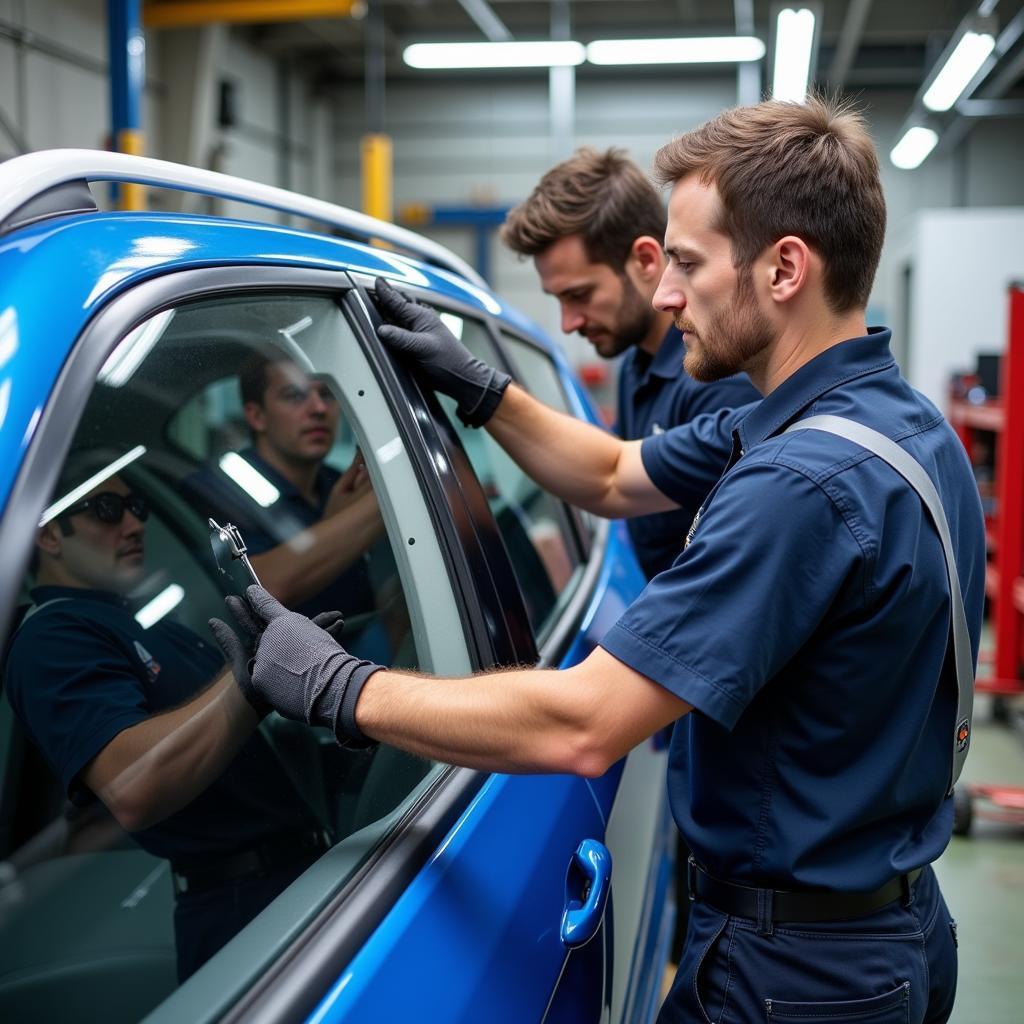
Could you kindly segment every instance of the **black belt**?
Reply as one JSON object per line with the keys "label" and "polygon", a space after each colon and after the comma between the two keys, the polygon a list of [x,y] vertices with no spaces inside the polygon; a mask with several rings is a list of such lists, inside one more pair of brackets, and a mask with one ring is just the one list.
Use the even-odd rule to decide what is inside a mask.
{"label": "black belt", "polygon": [[171,864],[174,894],[193,893],[241,879],[261,876],[304,859],[310,859],[330,848],[330,839],[324,831],[311,829],[305,832],[279,837],[227,856],[211,856],[210,861],[191,865]]}
{"label": "black belt", "polygon": [[807,922],[841,921],[866,916],[898,898],[909,904],[911,888],[921,874],[920,868],[899,876],[870,892],[844,892],[832,890],[813,890],[797,891],[761,889],[724,881],[707,873],[691,856],[688,862],[688,884],[690,901],[700,900],[729,915],[757,919],[761,916],[758,908],[766,908],[770,899],[772,921]]}

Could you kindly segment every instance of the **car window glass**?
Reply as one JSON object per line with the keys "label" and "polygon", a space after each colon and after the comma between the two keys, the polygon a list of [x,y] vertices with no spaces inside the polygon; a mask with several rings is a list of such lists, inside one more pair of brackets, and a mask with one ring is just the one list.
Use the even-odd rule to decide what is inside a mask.
{"label": "car window glass", "polygon": [[[530,621],[539,642],[543,640],[579,577],[580,559],[564,505],[529,478],[485,430],[465,427],[455,413],[455,402],[444,396],[438,396],[459,436],[487,497],[519,583]],[[475,356],[492,365],[499,359],[485,325],[476,319],[444,311],[442,317],[449,328]]]}
{"label": "car window glass", "polygon": [[[298,879],[333,857],[321,895],[325,901],[367,857],[372,845],[346,839],[403,808],[442,767],[389,749],[345,751],[328,732],[270,714],[234,754],[203,756],[207,725],[225,705],[199,696],[226,668],[207,621],[225,615],[223,597],[237,585],[217,568],[207,519],[239,526],[259,579],[287,606],[309,613],[343,611],[345,647],[370,662],[454,673],[469,670],[458,617],[418,483],[384,399],[338,303],[323,296],[248,295],[186,304],[152,317],[121,340],[101,370],[46,510],[23,594],[31,601],[6,648],[0,719],[0,985],[0,1020],[57,1019],[47,999],[69,999],[65,986],[51,983],[72,973],[84,985],[74,1003],[76,1021],[135,1021],[155,1007]],[[178,723],[166,733],[145,733],[161,715]],[[123,765],[113,775],[99,772],[116,749]],[[296,915],[317,909],[307,898]]]}
{"label": "car window glass", "polygon": [[[531,394],[550,407],[570,415],[577,415],[565,392],[556,366],[551,358],[534,345],[506,332],[502,332],[502,342],[522,376],[522,383]],[[572,517],[577,529],[588,541],[592,540],[596,525],[594,518],[589,512],[574,507]]]}
{"label": "car window glass", "polygon": [[531,394],[545,404],[562,412],[571,413],[571,406],[559,380],[557,368],[550,357],[531,344],[506,332],[501,332],[502,343],[508,351],[523,379],[522,383],[527,387]]}

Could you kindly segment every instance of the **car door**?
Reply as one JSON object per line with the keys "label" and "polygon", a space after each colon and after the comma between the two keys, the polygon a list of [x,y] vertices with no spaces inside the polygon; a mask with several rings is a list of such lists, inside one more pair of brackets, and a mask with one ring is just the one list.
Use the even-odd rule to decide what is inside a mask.
{"label": "car door", "polygon": [[[475,1019],[485,999],[493,1019],[539,1019],[572,967],[562,928],[601,925],[602,870],[580,845],[600,835],[604,821],[590,789],[578,779],[492,776],[420,761],[384,747],[370,757],[340,753],[328,737],[271,718],[264,737],[303,814],[330,817],[331,847],[181,986],[175,980],[172,879],[167,860],[139,847],[93,800],[83,809],[69,807],[40,746],[5,702],[1,793],[6,863],[0,909],[0,1002],[4,1019],[138,1020],[293,1019],[313,1011],[352,1021],[374,1006],[387,1018],[429,1006],[435,1020]],[[208,268],[156,278],[135,287],[103,309],[84,331],[43,411],[0,527],[0,542],[26,578],[6,580],[5,605],[31,596],[33,525],[69,496],[59,485],[69,452],[87,448],[116,472],[149,501],[146,579],[132,606],[202,636],[206,618],[219,608],[223,582],[211,566],[204,524],[207,513],[233,505],[258,521],[259,487],[226,469],[246,439],[232,379],[246,355],[271,349],[283,352],[323,385],[342,409],[336,449],[340,470],[359,448],[380,504],[383,532],[365,558],[372,604],[358,611],[356,643],[396,664],[447,674],[530,659],[536,651],[521,599],[508,594],[509,569],[480,526],[481,485],[431,409],[415,402],[416,388],[359,333],[367,327],[352,310],[344,275],[300,270]]]}
{"label": "car door", "polygon": [[[640,1021],[652,1019],[660,1000],[662,966],[667,962],[674,917],[671,888],[675,829],[666,800],[667,747],[660,735],[640,745],[602,778],[589,783],[607,819],[605,842],[615,866],[611,901],[615,917],[611,974],[611,1020]],[[555,636],[540,650],[543,663],[573,664],[591,651],[628,602],[643,588],[644,581],[621,523],[611,526],[577,510],[574,523],[582,537],[598,537],[605,553],[595,552],[591,563],[602,564],[608,576],[593,592],[591,611],[575,629],[563,633],[569,642],[560,644]],[[565,412],[598,420],[588,399],[556,353],[506,326],[499,330],[500,343],[525,387],[546,404]]]}
{"label": "car door", "polygon": [[[502,542],[508,553],[545,665],[571,665],[586,655],[644,584],[620,524],[612,526],[567,508],[528,479],[486,433],[461,427],[450,400],[440,396],[440,402],[482,484]],[[671,861],[667,840],[670,832],[665,791],[665,752],[647,743],[595,783],[580,780],[599,809],[606,842],[615,846],[608,926],[590,948],[570,955],[559,988],[549,1006],[550,1020],[595,1020],[594,997],[599,992],[612,1020],[647,1020],[657,994],[671,923],[667,900]],[[505,331],[497,342],[493,324],[464,308],[422,293],[418,299],[436,304],[446,324],[478,358],[504,364],[520,382],[550,404],[574,415],[586,414],[585,398],[570,391],[572,380],[551,354],[535,343]]]}

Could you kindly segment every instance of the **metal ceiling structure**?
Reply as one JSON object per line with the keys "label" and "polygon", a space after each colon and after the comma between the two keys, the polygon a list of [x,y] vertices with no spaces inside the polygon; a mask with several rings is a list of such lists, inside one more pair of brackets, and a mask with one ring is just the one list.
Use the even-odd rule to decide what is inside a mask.
{"label": "metal ceiling structure", "polygon": [[[383,26],[387,78],[411,78],[425,73],[405,67],[400,56],[405,45],[415,41],[535,40],[552,38],[553,8],[567,8],[572,37],[585,43],[600,38],[617,38],[733,34],[753,22],[753,32],[768,42],[777,0],[563,0],[562,4],[544,0],[369,0],[353,6],[352,17],[247,26],[244,30],[256,46],[282,60],[298,62],[324,84],[363,79],[367,23],[377,21]],[[979,7],[979,0],[902,0],[898,3],[864,0],[825,0],[815,83],[832,88],[917,90],[963,18]],[[1008,23],[1024,6],[1021,0],[987,0],[1000,24]],[[644,68],[599,68],[583,64],[576,72],[582,76],[644,73]],[[681,75],[709,75],[709,66],[675,68]]]}

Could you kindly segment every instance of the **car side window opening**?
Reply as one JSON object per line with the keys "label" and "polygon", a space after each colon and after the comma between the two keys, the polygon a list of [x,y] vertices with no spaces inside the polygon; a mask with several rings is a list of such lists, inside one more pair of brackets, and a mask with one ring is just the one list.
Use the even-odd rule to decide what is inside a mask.
{"label": "car side window opening", "polygon": [[[521,589],[530,622],[539,643],[543,641],[582,575],[581,557],[563,504],[528,477],[486,431],[465,427],[455,414],[455,402],[439,393],[438,399],[448,416],[483,487]],[[474,318],[447,311],[440,314],[446,325],[474,355],[486,362],[495,363],[498,358],[486,325]],[[540,377],[543,401],[550,399],[550,381],[538,366],[530,362],[528,375],[524,363],[521,383],[532,391],[532,383]],[[558,392],[559,407],[565,408],[565,398]]]}
{"label": "car side window opening", "polygon": [[[309,614],[337,609],[345,614],[344,643],[356,654],[379,663],[455,674],[470,670],[459,617],[415,474],[377,383],[338,304],[327,296],[268,294],[203,300],[159,313],[125,336],[100,371],[43,518],[24,592],[30,600],[4,651],[0,825],[0,957],[38,981],[0,988],[0,1018],[38,1019],[47,977],[87,962],[97,997],[76,1005],[77,1020],[134,1021],[152,1010],[297,879],[326,861],[322,901],[344,884],[373,844],[346,845],[345,838],[408,805],[442,767],[383,747],[367,752],[344,752],[327,733],[270,714],[221,769],[208,771],[173,746],[173,737],[202,734],[211,715],[199,696],[226,668],[206,622],[226,615],[222,597],[233,585],[216,567],[207,520],[239,525],[260,580],[285,604]],[[149,744],[141,730],[176,715],[182,718],[167,737]]]}
{"label": "car side window opening", "polygon": [[[536,346],[503,330],[501,334],[502,343],[508,352],[522,378],[521,382],[531,394],[545,404],[559,411],[575,417],[579,415],[579,404],[574,406],[565,392],[557,367],[550,357]],[[593,514],[575,507],[571,512],[571,518],[588,549],[594,537],[596,525]]]}

